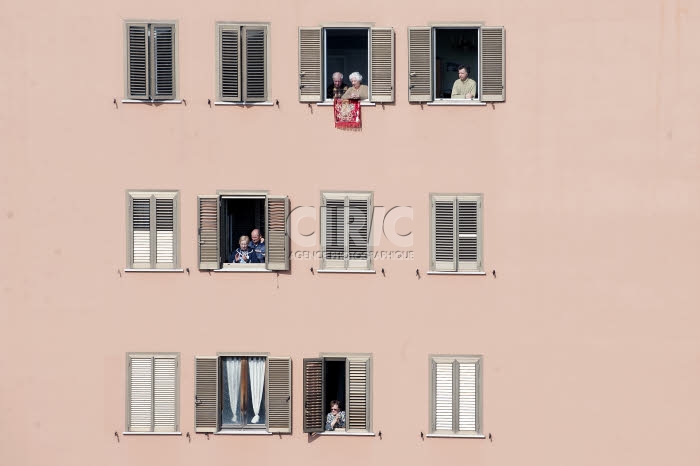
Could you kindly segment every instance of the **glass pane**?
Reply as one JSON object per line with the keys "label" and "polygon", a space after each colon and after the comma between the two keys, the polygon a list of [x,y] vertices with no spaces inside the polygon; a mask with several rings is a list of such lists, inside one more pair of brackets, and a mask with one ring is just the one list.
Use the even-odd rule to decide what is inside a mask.
{"label": "glass pane", "polygon": [[266,426],[265,385],[265,373],[266,357],[223,357],[221,371],[221,388],[222,394],[221,413],[221,427],[226,428],[250,428]]}

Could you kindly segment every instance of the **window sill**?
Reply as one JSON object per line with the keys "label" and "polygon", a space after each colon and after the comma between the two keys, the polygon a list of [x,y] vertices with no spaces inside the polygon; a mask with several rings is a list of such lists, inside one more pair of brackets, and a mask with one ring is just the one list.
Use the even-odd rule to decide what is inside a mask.
{"label": "window sill", "polygon": [[[326,107],[331,107],[334,105],[333,101],[323,101],[325,102],[320,102],[316,104],[317,106]],[[376,106],[376,103],[368,101],[361,101],[360,103],[361,107],[372,107]]]}
{"label": "window sill", "polygon": [[122,102],[120,103],[130,103],[153,104],[179,104],[183,103],[183,100],[140,100],[128,99],[124,99],[120,101]]}
{"label": "window sill", "polygon": [[276,103],[267,101],[263,102],[232,102],[216,101],[213,105],[222,106],[239,106],[243,107],[252,106],[274,106]]}
{"label": "window sill", "polygon": [[476,99],[439,99],[427,103],[428,106],[486,106],[487,104]]}
{"label": "window sill", "polygon": [[175,269],[170,269],[150,268],[146,268],[142,269],[136,268],[126,268],[125,267],[124,272],[167,272],[174,273],[172,272],[179,273],[184,272],[184,269],[179,268]]}
{"label": "window sill", "polygon": [[368,437],[372,437],[376,435],[375,433],[371,432],[350,432],[342,431],[340,432],[336,431],[326,431],[322,432],[316,433],[316,435],[331,436],[353,436]]}
{"label": "window sill", "polygon": [[320,269],[316,271],[319,273],[347,273],[372,274],[376,274],[376,270],[358,270],[338,269]]}
{"label": "window sill", "polygon": [[215,272],[239,272],[237,273],[244,272],[242,273],[251,272],[272,272],[272,270],[265,269],[263,268],[259,268],[255,267],[247,268],[239,267],[241,268],[224,268],[212,270]]}
{"label": "window sill", "polygon": [[274,435],[266,430],[259,429],[261,430],[221,430],[215,433],[215,435]]}
{"label": "window sill", "polygon": [[180,432],[123,432],[122,435],[136,435],[157,436],[167,436],[180,435],[181,437],[182,433]]}
{"label": "window sill", "polygon": [[481,439],[485,439],[485,435],[481,434],[427,434],[427,437],[432,438],[460,438]]}
{"label": "window sill", "polygon": [[486,275],[486,271],[454,271],[456,272],[448,271],[430,271],[426,273],[429,275]]}

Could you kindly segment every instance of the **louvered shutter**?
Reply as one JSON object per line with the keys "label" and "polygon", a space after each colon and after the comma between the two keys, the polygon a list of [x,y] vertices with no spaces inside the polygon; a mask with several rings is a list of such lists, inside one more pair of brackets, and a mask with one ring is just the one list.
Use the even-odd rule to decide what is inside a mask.
{"label": "louvered shutter", "polygon": [[300,27],[299,30],[299,102],[318,102],[323,100],[323,96],[321,83],[322,71],[322,61],[321,57],[322,53],[321,45],[322,29],[317,27],[313,28]]}
{"label": "louvered shutter", "polygon": [[370,362],[368,357],[349,357],[347,360],[347,403],[346,411],[347,421],[346,427],[349,432],[366,432],[370,430],[369,410],[370,404],[369,396],[370,392]]}
{"label": "louvered shutter", "polygon": [[151,26],[151,48],[152,52],[151,69],[152,84],[151,95],[153,100],[175,100],[175,29],[174,25],[168,24],[155,24]]}
{"label": "louvered shutter", "polygon": [[246,26],[243,28],[244,44],[243,50],[244,52],[244,100],[248,102],[259,102],[266,101],[267,97],[267,83],[266,56],[267,28],[264,26]]}
{"label": "louvered shutter", "polygon": [[216,432],[217,428],[218,398],[218,361],[216,357],[195,357],[195,432]]}
{"label": "louvered shutter", "polygon": [[410,27],[408,30],[408,37],[409,61],[408,65],[409,77],[408,81],[409,87],[409,102],[425,102],[432,101],[432,83],[433,61],[431,54],[431,27]]}
{"label": "louvered shutter", "polygon": [[241,26],[234,24],[218,24],[218,44],[219,48],[218,61],[218,74],[219,94],[218,99],[221,101],[241,101],[241,80],[240,65],[241,61],[240,54],[240,32]]}
{"label": "louvered shutter", "polygon": [[199,268],[202,270],[212,270],[220,268],[219,261],[219,197],[216,195],[200,195],[198,198],[198,225],[199,259]]}
{"label": "louvered shutter", "polygon": [[482,42],[481,65],[481,82],[479,85],[480,93],[480,100],[486,102],[498,102],[505,101],[505,35],[503,27],[481,27]]}
{"label": "louvered shutter", "polygon": [[177,407],[177,373],[178,359],[171,357],[163,357],[155,356],[154,361],[153,393],[154,413],[153,432],[174,432],[178,430]]}
{"label": "louvered shutter", "polygon": [[370,68],[370,101],[375,102],[394,102],[394,31],[390,28],[372,28],[370,32],[371,38],[371,44],[370,55],[371,59]]}
{"label": "louvered shutter", "polygon": [[129,360],[129,410],[127,431],[131,432],[149,432],[153,431],[153,358],[149,357],[131,356]]}
{"label": "louvered shutter", "polygon": [[431,201],[431,216],[432,242],[431,246],[432,254],[432,265],[431,270],[438,271],[456,271],[456,256],[457,246],[455,240],[456,219],[455,200],[455,196],[444,196],[434,195]]}
{"label": "louvered shutter", "polygon": [[149,60],[148,35],[148,24],[135,24],[131,23],[126,25],[127,44],[126,71],[126,78],[127,98],[131,99],[144,100],[149,98],[149,68],[148,64]]}
{"label": "louvered shutter", "polygon": [[370,269],[371,258],[369,242],[370,234],[370,226],[372,211],[370,198],[366,195],[354,195],[352,194],[347,197],[346,222],[347,237],[346,241],[348,254],[347,269]]}
{"label": "louvered shutter", "polygon": [[461,433],[475,433],[480,432],[479,411],[478,379],[480,372],[480,364],[478,359],[466,359],[464,360],[458,360],[456,366],[459,374],[458,409],[458,423],[457,430]]}
{"label": "louvered shutter", "polygon": [[432,409],[433,418],[432,427],[433,432],[453,432],[453,369],[454,365],[453,361],[438,360],[432,363],[433,392]]}
{"label": "louvered shutter", "polygon": [[457,196],[457,231],[458,271],[479,271],[482,269],[481,262],[481,246],[480,242],[481,218],[481,199],[477,196]]}
{"label": "louvered shutter", "polygon": [[155,241],[152,237],[152,230],[151,226],[152,212],[151,206],[152,196],[146,194],[132,193],[130,196],[130,217],[131,221],[130,232],[130,248],[131,254],[129,260],[130,267],[135,268],[152,268],[152,245]]}
{"label": "louvered shutter", "polygon": [[289,270],[290,238],[287,229],[289,215],[290,211],[289,199],[285,196],[275,196],[271,195],[267,197],[266,210],[267,214],[266,264],[266,268],[270,270]]}
{"label": "louvered shutter", "polygon": [[322,269],[334,269],[345,268],[346,260],[346,207],[345,209],[346,196],[326,193],[322,195],[321,204],[321,224]]}
{"label": "louvered shutter", "polygon": [[305,358],[303,361],[303,396],[304,404],[303,425],[305,433],[322,432],[325,428],[325,418],[324,414],[325,400],[323,387],[325,386],[325,382],[323,362],[323,358]]}
{"label": "louvered shutter", "polygon": [[160,197],[156,196],[155,202],[156,210],[155,214],[156,226],[156,268],[173,268],[177,265],[176,228],[176,196]]}
{"label": "louvered shutter", "polygon": [[268,383],[267,397],[268,421],[268,431],[272,433],[291,433],[292,418],[291,383],[291,369],[292,363],[290,357],[269,357],[267,367],[268,373],[267,377]]}

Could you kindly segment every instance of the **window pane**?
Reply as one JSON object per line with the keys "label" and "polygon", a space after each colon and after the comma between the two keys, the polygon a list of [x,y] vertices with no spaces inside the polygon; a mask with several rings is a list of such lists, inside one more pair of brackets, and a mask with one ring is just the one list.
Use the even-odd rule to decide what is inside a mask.
{"label": "window pane", "polygon": [[261,357],[222,357],[221,378],[222,401],[221,412],[221,424],[223,428],[238,427],[265,427],[267,414],[265,403],[265,373],[266,357]]}

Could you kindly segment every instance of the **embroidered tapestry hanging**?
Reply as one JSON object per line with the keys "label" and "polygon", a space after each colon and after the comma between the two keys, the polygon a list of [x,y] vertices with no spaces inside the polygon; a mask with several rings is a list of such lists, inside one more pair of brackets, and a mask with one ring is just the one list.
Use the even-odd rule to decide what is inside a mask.
{"label": "embroidered tapestry hanging", "polygon": [[351,128],[352,129],[361,128],[361,111],[360,100],[351,100],[338,98],[334,100],[334,112],[335,126],[336,128],[345,129]]}

